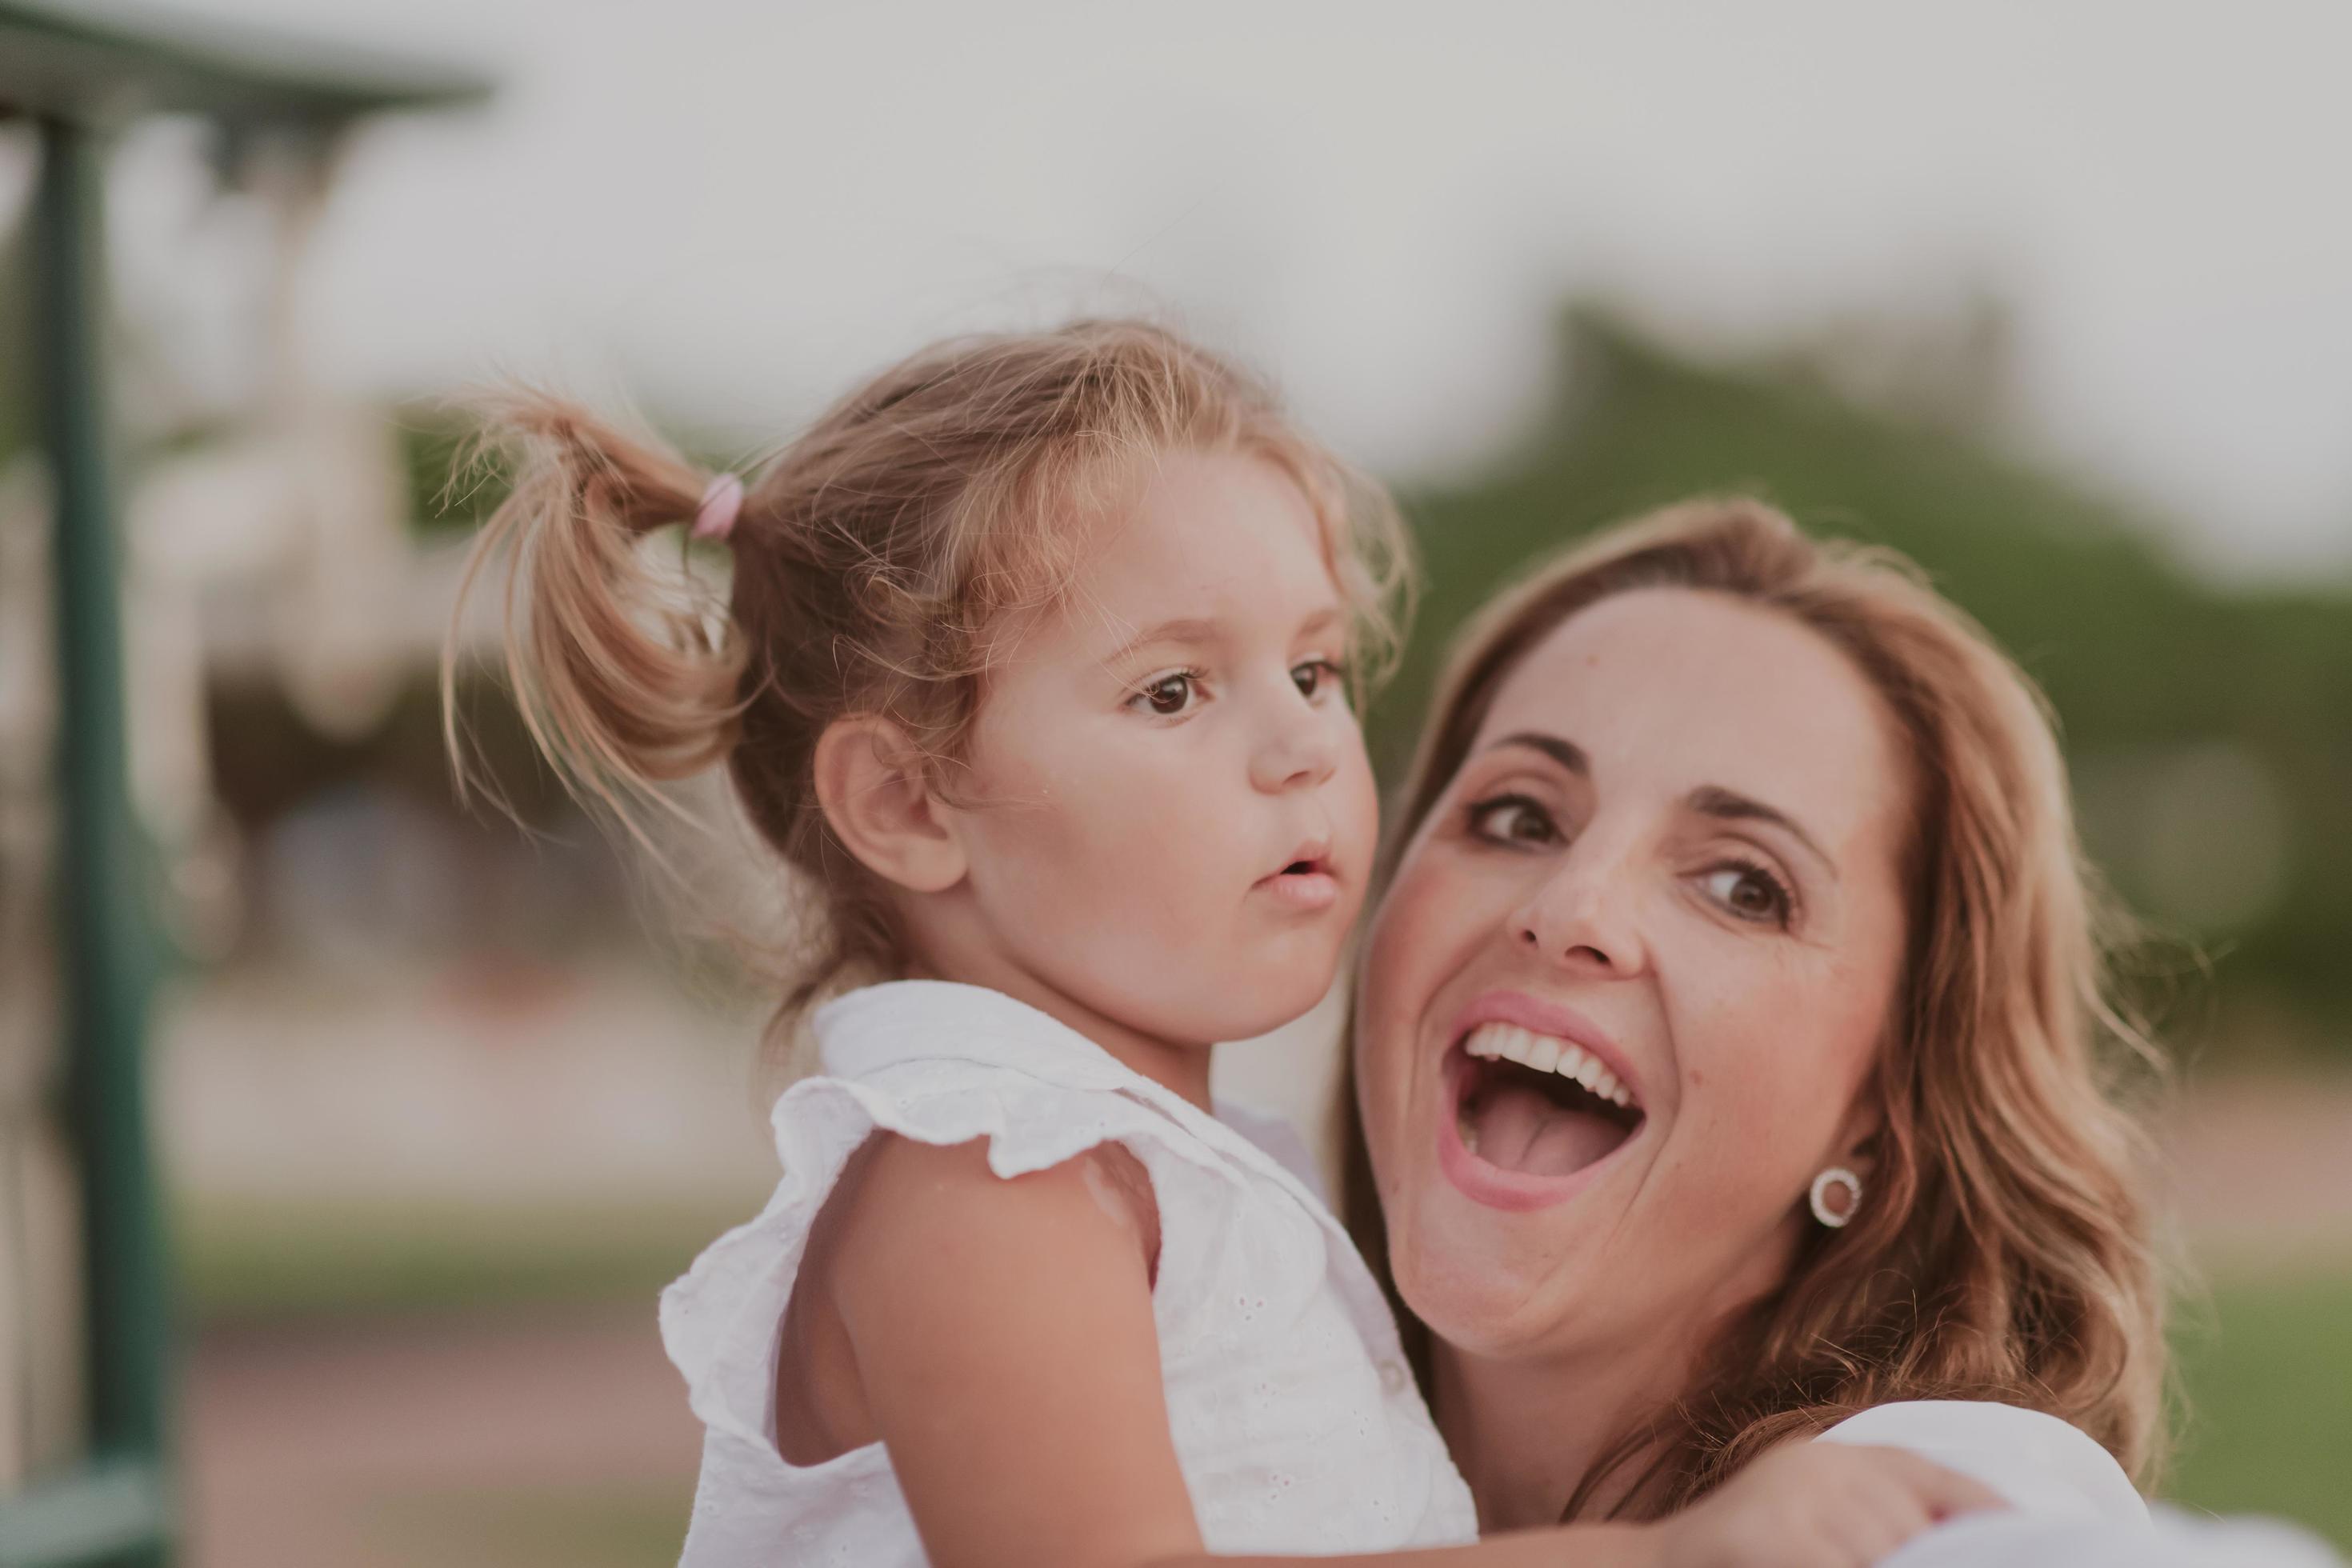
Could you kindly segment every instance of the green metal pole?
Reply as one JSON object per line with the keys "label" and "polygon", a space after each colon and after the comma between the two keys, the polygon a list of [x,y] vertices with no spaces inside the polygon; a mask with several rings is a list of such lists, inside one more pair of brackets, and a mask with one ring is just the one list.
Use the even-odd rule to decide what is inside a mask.
{"label": "green metal pole", "polygon": [[[35,337],[54,500],[59,696],[59,906],[68,1050],[67,1111],[81,1170],[87,1274],[91,1457],[94,1465],[142,1471],[163,1490],[167,1417],[167,1285],[143,1082],[148,1006],[159,951],[146,906],[150,853],[135,819],[129,784],[118,542],[110,495],[103,384],[102,151],[97,131],[55,119],[42,121],[42,162],[34,230]],[[168,1552],[161,1534],[152,1544],[109,1555],[117,1563],[161,1564]]]}

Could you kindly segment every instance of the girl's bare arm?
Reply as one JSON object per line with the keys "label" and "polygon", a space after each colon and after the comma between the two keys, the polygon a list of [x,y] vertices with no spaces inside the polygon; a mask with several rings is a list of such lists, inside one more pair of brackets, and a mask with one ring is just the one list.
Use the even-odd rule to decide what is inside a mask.
{"label": "girl's bare arm", "polygon": [[[1170,1434],[1151,1295],[1150,1192],[1097,1154],[1008,1181],[990,1172],[982,1142],[940,1149],[893,1138],[874,1152],[855,1189],[826,1276],[803,1284],[827,1291],[849,1332],[866,1408],[888,1451],[927,1552],[938,1568],[1164,1568],[1236,1562],[1205,1553]],[[1570,1563],[1605,1568],[1648,1563],[1649,1531],[1631,1526],[1504,1535],[1472,1546],[1316,1561],[1433,1568],[1534,1568]]]}
{"label": "girl's bare arm", "polygon": [[[983,1142],[940,1148],[889,1138],[865,1164],[827,1267],[802,1285],[824,1290],[846,1328],[866,1411],[887,1449],[926,1550],[937,1568],[1228,1568],[1302,1559],[1211,1557],[1204,1550],[1171,1436],[1150,1292],[1157,1226],[1147,1183],[1125,1152],[1108,1149],[1010,1180],[989,1171]],[[1590,1525],[1498,1535],[1467,1545],[1312,1560],[1371,1568],[1729,1568],[1734,1564],[1866,1564],[1939,1517],[1996,1500],[1977,1485],[1900,1450],[1805,1445],[1765,1458],[1700,1508],[1657,1525]]]}

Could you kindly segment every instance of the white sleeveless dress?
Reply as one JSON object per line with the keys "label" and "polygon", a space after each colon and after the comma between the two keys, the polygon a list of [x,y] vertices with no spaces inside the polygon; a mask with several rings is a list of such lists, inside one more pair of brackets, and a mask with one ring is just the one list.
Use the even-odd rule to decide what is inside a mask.
{"label": "white sleeveless dress", "polygon": [[1413,1386],[1385,1300],[1341,1226],[1305,1181],[1250,1138],[1118,1062],[1076,1032],[999,992],[936,981],[868,986],[826,1005],[814,1016],[824,1071],[786,1089],[771,1118],[784,1175],[761,1215],[716,1241],[662,1297],[662,1334],[706,1431],[701,1476],[680,1568],[746,1568],[752,1564],[914,1568],[926,1561],[886,1450],[877,1443],[808,1468],[785,1464],[775,1447],[776,1341],[811,1226],[847,1160],[877,1129],[940,1146],[987,1137],[991,1169],[1006,1177],[1051,1167],[1106,1142],[1123,1145],[1149,1173],[1159,1213],[1161,1247],[1153,1304],[1173,1442],[1205,1544],[1212,1552],[1337,1553],[1464,1542],[1475,1538],[1475,1508]]}

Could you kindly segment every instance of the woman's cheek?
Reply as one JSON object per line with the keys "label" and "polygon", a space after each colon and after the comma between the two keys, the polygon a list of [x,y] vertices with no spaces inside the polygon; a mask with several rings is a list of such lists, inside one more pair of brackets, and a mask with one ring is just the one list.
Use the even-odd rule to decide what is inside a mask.
{"label": "woman's cheek", "polygon": [[1777,1211],[1779,1190],[1802,1179],[1844,1114],[1851,1071],[1844,1039],[1847,1009],[1843,1000],[1783,973],[1777,977],[1738,974],[1744,965],[1724,963],[1711,978],[1709,994],[1675,1031],[1687,1133],[1702,1150],[1716,1190],[1742,1189]]}

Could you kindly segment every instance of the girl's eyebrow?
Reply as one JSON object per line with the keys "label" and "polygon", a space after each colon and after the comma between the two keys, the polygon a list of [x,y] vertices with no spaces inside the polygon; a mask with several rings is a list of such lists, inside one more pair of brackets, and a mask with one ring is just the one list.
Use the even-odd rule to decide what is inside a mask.
{"label": "girl's eyebrow", "polygon": [[[1227,635],[1226,622],[1217,617],[1181,617],[1160,623],[1123,641],[1105,658],[1104,662],[1118,662],[1142,648],[1165,644],[1199,646],[1215,643]],[[1335,605],[1315,611],[1302,622],[1296,636],[1312,636],[1345,620],[1344,609]]]}
{"label": "girl's eyebrow", "polygon": [[1299,626],[1297,636],[1306,637],[1319,634],[1336,625],[1343,624],[1346,618],[1344,609],[1337,605],[1330,605],[1311,614]]}
{"label": "girl's eyebrow", "polygon": [[1117,662],[1144,647],[1163,644],[1203,645],[1218,640],[1224,632],[1223,622],[1213,618],[1188,617],[1163,622],[1123,641],[1108,656],[1107,662]]}

